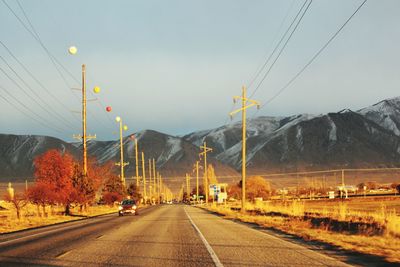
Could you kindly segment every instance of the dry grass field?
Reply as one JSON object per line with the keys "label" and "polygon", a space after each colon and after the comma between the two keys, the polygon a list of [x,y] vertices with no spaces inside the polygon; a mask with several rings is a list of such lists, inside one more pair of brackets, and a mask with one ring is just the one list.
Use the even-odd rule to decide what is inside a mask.
{"label": "dry grass field", "polygon": [[44,215],[42,208],[38,209],[35,205],[29,204],[23,208],[19,221],[16,215],[14,207],[9,203],[2,201],[0,203],[0,233],[4,233],[16,231],[31,228],[63,222],[77,220],[98,215],[112,213],[117,213],[117,207],[101,206],[91,206],[87,208],[87,210],[80,211],[79,206],[71,209],[72,216],[67,216],[63,215],[64,207],[46,207]]}
{"label": "dry grass field", "polygon": [[400,197],[382,198],[359,198],[343,201],[318,200],[313,201],[259,202],[255,204],[248,203],[246,208],[247,212],[243,213],[237,210],[238,203],[219,206],[210,206],[209,210],[222,214],[231,219],[237,219],[246,222],[256,223],[263,227],[277,229],[293,235],[299,236],[307,240],[316,240],[352,251],[379,256],[391,262],[400,262],[400,222]]}

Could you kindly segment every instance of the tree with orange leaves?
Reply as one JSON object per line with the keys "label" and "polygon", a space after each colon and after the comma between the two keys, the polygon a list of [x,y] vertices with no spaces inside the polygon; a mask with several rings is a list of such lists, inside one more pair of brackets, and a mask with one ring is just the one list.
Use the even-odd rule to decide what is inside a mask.
{"label": "tree with orange leaves", "polygon": [[35,158],[34,162],[35,170],[34,174],[36,183],[45,188],[47,200],[50,202],[58,204],[65,205],[65,214],[69,216],[69,210],[71,201],[70,199],[71,193],[74,190],[72,182],[72,178],[74,174],[74,165],[75,163],[73,157],[67,152],[63,153],[54,149],[48,151],[41,155]]}

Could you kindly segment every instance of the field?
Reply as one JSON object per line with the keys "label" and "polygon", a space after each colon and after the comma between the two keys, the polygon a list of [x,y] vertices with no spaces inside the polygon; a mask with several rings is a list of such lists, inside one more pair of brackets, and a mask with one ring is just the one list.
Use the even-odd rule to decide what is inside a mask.
{"label": "field", "polygon": [[306,240],[314,240],[339,247],[345,250],[381,257],[390,262],[400,262],[400,221],[400,197],[377,197],[357,198],[345,200],[318,200],[296,201],[260,201],[253,204],[247,203],[245,214],[239,211],[239,203],[230,203],[226,205],[212,206],[207,209],[223,215],[230,219],[240,220],[246,222],[256,223],[263,227],[278,230],[293,235],[301,237]]}
{"label": "field", "polygon": [[79,207],[71,208],[71,216],[67,216],[63,215],[64,207],[45,207],[45,213],[43,213],[43,208],[38,209],[37,206],[30,204],[23,208],[20,220],[17,217],[14,207],[9,203],[0,200],[0,233],[5,233],[10,232],[47,225],[69,221],[77,220],[98,215],[110,213],[116,213],[117,211],[116,207],[103,206],[103,205],[90,206],[85,210],[81,211]]}

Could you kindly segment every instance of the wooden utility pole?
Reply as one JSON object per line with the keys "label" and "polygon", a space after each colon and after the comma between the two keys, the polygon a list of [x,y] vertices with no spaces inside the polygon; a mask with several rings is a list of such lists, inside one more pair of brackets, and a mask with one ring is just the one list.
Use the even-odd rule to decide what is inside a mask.
{"label": "wooden utility pole", "polygon": [[145,167],[145,163],[144,152],[142,152],[142,169],[143,185],[143,191],[145,202],[147,197],[146,190],[146,180],[145,171],[146,173]]}
{"label": "wooden utility pole", "polygon": [[206,196],[204,197],[206,197],[205,202],[206,200],[206,204],[208,204],[208,198],[209,194],[208,181],[209,180],[207,168],[207,153],[212,151],[212,148],[207,147],[206,143],[205,141],[203,146],[200,146],[200,149],[203,149],[203,152],[200,153],[200,156],[204,155],[204,169],[205,175],[204,188]]}
{"label": "wooden utility pole", "polygon": [[[234,101],[235,103],[238,99],[242,101],[242,107],[230,113],[231,118],[234,114],[235,114],[241,111],[242,113],[242,200],[241,207],[242,211],[245,211],[246,191],[246,138],[247,140],[246,131],[246,109],[253,106],[257,106],[259,108],[260,104],[258,101],[252,100],[247,98],[246,93],[246,88],[244,85],[242,88],[242,96],[236,96],[234,97]],[[250,102],[249,106],[247,103]]]}
{"label": "wooden utility pole", "polygon": [[139,167],[138,150],[138,143],[136,137],[135,138],[135,152],[136,168],[136,185],[138,191],[139,189]]}
{"label": "wooden utility pole", "polygon": [[151,200],[152,197],[152,190],[153,192],[152,183],[152,161],[150,158],[148,161],[149,163],[149,167],[148,165],[149,171],[149,194]]}
{"label": "wooden utility pole", "polygon": [[97,135],[89,136],[87,134],[87,122],[86,117],[87,119],[86,112],[87,114],[86,107],[87,100],[86,93],[86,68],[84,64],[82,66],[82,90],[81,88],[82,94],[82,135],[73,135],[74,139],[82,140],[83,156],[82,160],[83,162],[82,166],[83,170],[82,171],[84,176],[87,176],[87,139],[95,139]]}
{"label": "wooden utility pole", "polygon": [[153,193],[156,198],[157,193],[156,178],[156,169],[155,164],[155,160],[154,157],[152,161],[153,163],[152,167],[153,165]]}
{"label": "wooden utility pole", "polygon": [[123,140],[123,130],[127,130],[128,129],[126,125],[123,126],[122,120],[121,117],[117,116],[116,119],[116,120],[119,124],[120,142],[120,162],[119,162],[114,165],[120,166],[120,175],[121,181],[124,187],[126,185],[124,171],[124,167],[129,164],[128,162],[124,162]]}
{"label": "wooden utility pole", "polygon": [[198,203],[199,201],[199,161],[196,161],[196,199]]}

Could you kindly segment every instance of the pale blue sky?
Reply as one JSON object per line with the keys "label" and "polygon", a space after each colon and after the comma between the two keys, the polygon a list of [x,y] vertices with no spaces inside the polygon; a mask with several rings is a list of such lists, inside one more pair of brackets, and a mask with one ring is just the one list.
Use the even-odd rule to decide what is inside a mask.
{"label": "pale blue sky", "polygon": [[[304,1],[293,0],[283,1],[186,1],[60,1],[48,0],[37,1],[19,0],[45,45],[79,80],[81,63],[87,64],[88,88],[98,85],[103,89],[98,96],[104,106],[109,105],[114,109],[108,117],[99,105],[93,102],[87,104],[91,114],[88,118],[89,133],[97,133],[99,140],[116,139],[114,117],[119,114],[129,127],[129,132],[151,129],[175,135],[219,126],[225,123],[232,105],[232,96],[240,93],[242,84],[247,85],[277,40],[276,35],[281,36]],[[383,99],[399,95],[400,2],[395,0],[370,0],[331,44],[291,87],[258,113],[258,115],[290,115],[300,113],[324,113],[349,108],[355,110],[375,103]],[[265,102],[281,88],[313,55],[354,11],[362,1],[344,0],[339,1],[315,0],[276,65],[253,98]],[[1,40],[62,103],[71,110],[80,110],[80,94],[73,92],[65,85],[42,48],[0,0],[0,22]],[[74,124],[60,133],[45,128],[19,112],[0,98],[0,133],[52,135],[71,142],[71,135],[80,131],[79,119],[57,103],[25,73],[0,45],[0,53],[50,108],[49,113],[55,110]],[[0,72],[0,86],[5,87],[22,102],[57,127],[62,127],[60,120],[52,117],[24,95],[4,74]],[[8,5],[24,20],[16,0],[7,0]],[[78,54],[72,57],[66,51],[71,44],[77,46]],[[10,75],[14,75],[1,60],[0,67]],[[80,86],[66,75],[70,87]],[[278,32],[286,13],[288,18]],[[0,95],[6,95],[0,88]]]}

